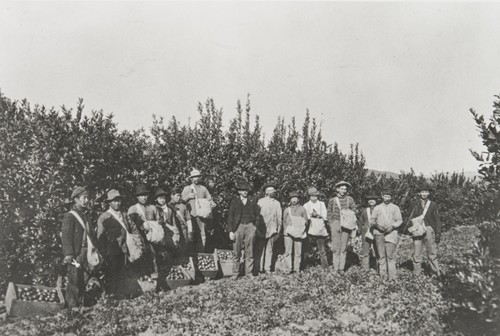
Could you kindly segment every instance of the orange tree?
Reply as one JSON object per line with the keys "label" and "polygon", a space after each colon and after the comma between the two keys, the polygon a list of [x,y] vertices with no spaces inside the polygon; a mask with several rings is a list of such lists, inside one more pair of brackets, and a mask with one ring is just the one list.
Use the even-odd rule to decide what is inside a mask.
{"label": "orange tree", "polygon": [[[341,152],[337,144],[329,144],[323,139],[321,128],[308,112],[300,129],[293,117],[288,124],[280,116],[268,142],[264,139],[258,115],[252,116],[249,96],[244,105],[239,100],[236,105],[236,115],[225,129],[222,120],[223,110],[216,107],[213,98],[198,106],[199,119],[192,125],[181,125],[174,117],[167,122],[161,117],[154,117],[149,135],[144,129],[119,131],[112,115],[106,115],[101,111],[94,111],[86,115],[81,99],[75,110],[62,107],[60,111],[39,106],[31,107],[28,102],[12,101],[0,94],[0,270],[2,286],[8,279],[19,282],[50,283],[54,280],[53,269],[57,266],[60,255],[60,218],[69,208],[68,196],[75,185],[85,185],[93,194],[93,219],[103,210],[101,202],[108,188],[117,188],[126,195],[124,207],[133,202],[132,190],[135,184],[142,181],[152,188],[160,187],[184,186],[191,168],[200,169],[205,175],[205,181],[218,205],[215,212],[215,221],[223,229],[230,199],[235,196],[234,184],[241,178],[250,182],[257,197],[262,196],[262,186],[269,181],[277,184],[278,199],[286,206],[288,192],[299,189],[305,193],[308,187],[315,186],[323,193],[326,201],[335,191],[334,184],[340,180],[349,180],[354,186],[353,197],[361,207],[364,195],[389,186],[396,192],[396,202],[405,210],[423,176],[416,176],[413,172],[401,173],[398,179],[366,174],[366,161],[357,144],[353,144],[347,154]],[[457,175],[450,176],[437,174],[431,180],[446,220],[467,223],[476,214],[470,206],[482,200],[474,198],[465,206],[468,195],[483,195],[472,191],[479,186]]]}

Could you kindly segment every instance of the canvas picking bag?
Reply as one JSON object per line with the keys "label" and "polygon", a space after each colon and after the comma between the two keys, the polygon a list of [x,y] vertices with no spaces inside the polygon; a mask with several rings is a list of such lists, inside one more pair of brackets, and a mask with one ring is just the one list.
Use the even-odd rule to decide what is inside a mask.
{"label": "canvas picking bag", "polygon": [[[324,219],[322,218],[311,218],[310,221],[310,226],[308,232],[309,235],[325,237],[329,235],[326,228]],[[324,202],[320,202],[320,213],[324,206]]]}
{"label": "canvas picking bag", "polygon": [[289,215],[291,222],[288,226],[285,233],[293,238],[302,239],[306,237],[306,224],[307,220],[305,218],[298,216],[292,216],[290,207],[288,209]]}
{"label": "canvas picking bag", "polygon": [[418,237],[423,236],[426,232],[426,227],[424,222],[424,218],[427,212],[431,202],[429,199],[426,204],[423,211],[422,215],[419,216],[412,219],[411,220],[412,224],[413,225],[408,228],[408,232],[414,237]]}
{"label": "canvas picking bag", "polygon": [[209,218],[211,215],[212,209],[211,204],[209,200],[204,198],[198,198],[194,186],[191,186],[192,190],[192,192],[196,195],[195,198],[195,209],[197,216],[201,217],[202,218]]}
{"label": "canvas picking bag", "polygon": [[77,220],[80,224],[84,230],[86,236],[87,242],[87,262],[91,270],[95,269],[103,263],[103,258],[100,254],[96,247],[93,244],[91,240],[83,220],[76,211],[73,210],[69,212],[77,219]]}
{"label": "canvas picking bag", "polygon": [[112,211],[108,210],[108,211],[120,224],[124,228],[126,232],[126,243],[128,251],[128,258],[130,262],[134,262],[139,259],[140,259],[143,253],[144,249],[144,243],[139,233],[135,234],[129,233],[127,228],[124,222]]}
{"label": "canvas picking bag", "polygon": [[341,227],[346,229],[349,230],[356,230],[357,228],[357,219],[355,214],[353,210],[347,209],[342,209],[341,206],[340,201],[338,197],[335,197],[335,200],[340,211],[340,221]]}
{"label": "canvas picking bag", "polygon": [[146,239],[151,242],[154,243],[159,243],[163,242],[165,234],[164,230],[160,224],[156,221],[146,221],[145,223],[148,227],[149,225],[149,230],[146,234]]}
{"label": "canvas picking bag", "polygon": [[145,213],[141,206],[135,206],[138,211],[140,215],[145,222],[144,225],[148,230],[146,234],[146,239],[151,242],[154,243],[159,243],[163,242],[165,233],[161,225],[156,221],[147,220],[146,217],[147,218]]}

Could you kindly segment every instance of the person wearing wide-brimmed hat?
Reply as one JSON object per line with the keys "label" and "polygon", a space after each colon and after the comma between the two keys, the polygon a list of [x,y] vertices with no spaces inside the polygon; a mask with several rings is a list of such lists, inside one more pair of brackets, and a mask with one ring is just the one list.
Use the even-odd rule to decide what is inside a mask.
{"label": "person wearing wide-brimmed hat", "polygon": [[[329,201],[327,210],[328,214],[328,221],[331,229],[332,253],[332,260],[334,271],[343,272],[346,264],[347,248],[348,242],[354,228],[349,226],[353,224],[351,219],[355,217],[354,212],[356,209],[356,205],[352,197],[348,195],[348,191],[352,190],[352,186],[349,182],[341,181],[335,184],[336,192],[336,196],[332,197]],[[341,221],[341,211],[345,214],[344,218],[349,218],[350,220],[348,228]]]}
{"label": "person wearing wide-brimmed hat", "polygon": [[241,253],[244,249],[245,261],[245,275],[251,275],[254,267],[254,247],[256,230],[260,225],[260,208],[254,198],[248,197],[248,193],[251,188],[250,184],[245,181],[240,181],[235,185],[239,195],[232,200],[229,207],[227,225],[230,239],[234,241],[233,246],[233,279],[237,279],[239,275]]}
{"label": "person wearing wide-brimmed hat", "polygon": [[425,243],[427,252],[429,263],[433,272],[440,276],[441,272],[437,257],[437,245],[440,242],[442,225],[439,213],[439,209],[437,203],[429,199],[429,196],[432,189],[428,184],[424,183],[418,186],[418,195],[417,199],[413,200],[410,206],[410,218],[414,219],[422,216],[423,224],[425,227],[425,231],[422,235],[413,237],[414,245],[413,266],[415,275],[419,275],[421,272],[422,254],[423,246]]}
{"label": "person wearing wide-brimmed hat", "polygon": [[396,249],[399,237],[397,229],[403,222],[401,212],[398,206],[392,203],[393,192],[387,188],[381,192],[383,202],[375,207],[371,215],[370,221],[372,228],[378,256],[378,261],[379,273],[381,277],[388,277],[389,281],[397,278],[396,258],[397,260]]}
{"label": "person wearing wide-brimmed hat", "polygon": [[275,185],[271,184],[266,184],[263,188],[266,196],[258,200],[258,204],[260,207],[260,213],[266,228],[265,236],[256,238],[256,242],[255,246],[256,252],[256,264],[258,264],[258,271],[264,273],[269,273],[271,270],[271,265],[273,254],[273,248],[275,240],[278,238],[282,223],[282,210],[280,202],[275,199],[276,189]]}
{"label": "person wearing wide-brimmed hat", "polygon": [[363,209],[360,218],[359,225],[360,223],[359,232],[361,233],[362,245],[361,250],[359,255],[362,269],[369,270],[370,258],[370,254],[371,248],[373,244],[373,234],[372,230],[370,226],[370,221],[371,215],[380,197],[374,194],[370,194],[365,197],[368,206]]}
{"label": "person wearing wide-brimmed hat", "polygon": [[286,266],[286,270],[290,273],[295,272],[300,272],[301,268],[302,250],[302,243],[307,235],[306,231],[308,218],[306,210],[300,203],[301,192],[297,191],[293,191],[289,193],[289,207],[286,208],[283,213],[283,227],[285,250],[283,257]]}
{"label": "person wearing wide-brimmed hat", "polygon": [[315,240],[319,254],[322,267],[327,269],[328,265],[328,262],[325,245],[328,234],[325,224],[327,221],[327,208],[323,201],[318,200],[320,193],[315,187],[308,188],[309,201],[304,204],[308,217],[309,223],[308,236],[310,240]]}
{"label": "person wearing wide-brimmed hat", "polygon": [[97,238],[99,249],[103,254],[106,264],[104,271],[104,277],[105,293],[112,295],[120,295],[125,294],[121,287],[123,280],[126,276],[128,261],[127,256],[128,250],[126,242],[127,232],[133,234],[139,233],[138,229],[134,223],[128,221],[126,213],[121,209],[122,201],[122,196],[119,191],[115,189],[111,189],[107,193],[106,203],[109,204],[109,208],[99,216],[97,223]]}
{"label": "person wearing wide-brimmed hat", "polygon": [[71,211],[65,214],[62,221],[61,231],[62,249],[64,257],[63,262],[68,266],[68,278],[65,295],[66,301],[69,308],[80,306],[83,302],[83,297],[85,290],[85,279],[88,266],[87,263],[87,253],[88,243],[87,236],[90,237],[92,231],[90,225],[90,220],[87,212],[88,208],[89,194],[87,190],[83,187],[75,187],[72,192],[70,197],[73,203]]}
{"label": "person wearing wide-brimmed hat", "polygon": [[148,198],[150,192],[146,185],[142,183],[135,186],[134,194],[137,200],[137,203],[128,208],[127,215],[129,222],[134,223],[138,229],[144,241],[146,249],[143,266],[141,271],[141,275],[147,278],[158,276],[158,264],[157,255],[161,249],[161,242],[151,242],[148,238],[148,234],[151,235],[152,231],[163,228],[163,218],[159,210],[156,206],[147,204]]}
{"label": "person wearing wide-brimmed hat", "polygon": [[165,232],[165,236],[164,238],[166,250],[174,259],[182,255],[186,252],[187,242],[187,229],[186,224],[176,208],[173,204],[167,203],[167,196],[170,194],[162,188],[158,188],[155,192],[154,197],[156,203],[163,217],[163,220]]}
{"label": "person wearing wide-brimmed hat", "polygon": [[207,188],[200,184],[201,178],[201,173],[198,169],[193,169],[190,174],[189,179],[190,177],[191,185],[185,186],[181,194],[182,200],[186,202],[191,214],[191,217],[194,225],[193,226],[194,232],[195,248],[197,252],[205,252],[206,242],[206,226],[209,225],[212,217],[212,208],[216,207]]}

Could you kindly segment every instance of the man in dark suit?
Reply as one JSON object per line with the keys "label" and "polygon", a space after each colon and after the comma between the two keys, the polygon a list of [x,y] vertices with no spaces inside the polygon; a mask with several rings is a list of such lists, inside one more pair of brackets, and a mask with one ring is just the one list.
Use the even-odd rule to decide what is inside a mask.
{"label": "man in dark suit", "polygon": [[237,279],[239,274],[241,253],[244,248],[245,260],[245,275],[251,275],[254,265],[254,246],[256,231],[261,229],[260,208],[257,204],[256,200],[247,196],[251,186],[247,182],[243,181],[237,184],[236,188],[240,195],[232,200],[229,207],[228,222],[229,238],[234,241],[233,248],[234,255],[233,274],[233,279]]}
{"label": "man in dark suit", "polygon": [[89,195],[86,189],[82,187],[77,187],[72,191],[71,198],[74,204],[70,212],[66,213],[63,218],[61,230],[62,232],[61,236],[64,259],[64,263],[68,265],[68,279],[66,287],[66,299],[68,308],[78,307],[82,304],[85,287],[85,273],[87,266],[87,239],[85,231],[90,232],[89,219],[86,213],[89,199]]}
{"label": "man in dark suit", "polygon": [[414,253],[413,258],[414,274],[418,276],[421,272],[422,254],[423,246],[425,243],[431,269],[439,276],[441,273],[437,258],[437,245],[440,242],[442,225],[439,214],[438,205],[433,201],[429,200],[429,198],[431,187],[426,184],[421,184],[418,189],[418,195],[417,199],[413,201],[410,207],[411,214],[411,218],[418,217],[424,215],[423,218],[425,226],[425,233],[420,236],[413,237],[414,245]]}

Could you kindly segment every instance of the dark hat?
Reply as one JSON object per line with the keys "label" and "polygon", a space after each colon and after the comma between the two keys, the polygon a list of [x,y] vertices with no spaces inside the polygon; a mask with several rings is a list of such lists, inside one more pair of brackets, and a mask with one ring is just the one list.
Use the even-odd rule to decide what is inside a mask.
{"label": "dark hat", "polygon": [[177,194],[181,194],[182,192],[182,188],[177,186],[172,188],[171,187],[170,194],[172,195]]}
{"label": "dark hat", "polygon": [[166,196],[169,194],[162,188],[157,188],[154,195],[154,199],[155,199],[160,196]]}
{"label": "dark hat", "polygon": [[135,187],[135,191],[134,194],[135,196],[148,195],[149,193],[149,191],[146,185],[141,183]]}
{"label": "dark hat", "polygon": [[73,199],[81,196],[82,195],[86,194],[88,196],[89,194],[87,190],[83,187],[78,187],[80,186],[76,187],[75,187],[71,194],[71,198],[73,201]]}
{"label": "dark hat", "polygon": [[432,191],[432,187],[428,184],[427,183],[423,183],[421,184],[417,187],[417,191],[419,192],[423,190],[425,190]]}
{"label": "dark hat", "polygon": [[276,189],[276,184],[274,183],[268,183],[264,184],[262,188],[263,188],[264,192],[267,188],[272,188]]}
{"label": "dark hat", "polygon": [[250,184],[246,181],[240,181],[236,183],[236,189],[239,190],[247,190],[247,191],[251,189],[251,188]]}
{"label": "dark hat", "polygon": [[369,194],[365,196],[365,200],[378,200],[379,198],[379,196],[374,194]]}
{"label": "dark hat", "polygon": [[381,193],[382,197],[384,195],[388,195],[392,196],[394,195],[392,190],[388,188],[384,188]]}
{"label": "dark hat", "polygon": [[109,202],[110,202],[116,199],[117,198],[122,198],[122,197],[119,191],[115,189],[112,189],[107,192],[107,197],[106,201]]}
{"label": "dark hat", "polygon": [[320,193],[319,192],[315,187],[312,187],[308,189],[308,195],[311,196],[319,196]]}
{"label": "dark hat", "polygon": [[335,188],[338,188],[342,186],[347,186],[347,187],[352,189],[352,185],[348,182],[344,181],[341,181],[335,184]]}
{"label": "dark hat", "polygon": [[289,197],[288,198],[290,199],[294,197],[300,198],[300,196],[301,196],[299,191],[293,191],[289,193]]}

